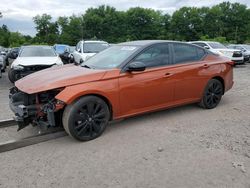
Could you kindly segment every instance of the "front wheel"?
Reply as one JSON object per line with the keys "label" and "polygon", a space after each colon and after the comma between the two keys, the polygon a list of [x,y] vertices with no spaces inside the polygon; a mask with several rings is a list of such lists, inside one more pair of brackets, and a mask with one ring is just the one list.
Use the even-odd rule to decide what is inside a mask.
{"label": "front wheel", "polygon": [[63,116],[63,125],[66,132],[72,137],[78,140],[83,141],[87,141],[92,140],[100,136],[104,131],[109,120],[110,115],[110,111],[108,105],[103,100],[98,97],[94,96],[86,96],[79,99],[74,103],[67,106],[64,111]]}
{"label": "front wheel", "polygon": [[10,80],[13,84],[17,79],[17,74],[15,70],[11,69],[9,69],[8,74],[9,81]]}
{"label": "front wheel", "polygon": [[208,83],[204,91],[202,99],[199,105],[204,108],[209,109],[215,108],[220,102],[223,94],[223,85],[219,80],[215,79],[211,79]]}

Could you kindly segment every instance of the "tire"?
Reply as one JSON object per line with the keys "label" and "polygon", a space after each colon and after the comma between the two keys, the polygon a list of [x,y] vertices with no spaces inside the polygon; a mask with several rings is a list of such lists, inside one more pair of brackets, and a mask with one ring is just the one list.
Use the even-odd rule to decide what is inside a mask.
{"label": "tire", "polygon": [[110,116],[110,111],[108,105],[103,100],[98,97],[94,96],[86,96],[79,99],[75,102],[67,106],[64,111],[62,120],[65,131],[72,137],[80,141],[87,141],[92,140],[100,136],[104,131],[108,123]]}
{"label": "tire", "polygon": [[17,80],[16,77],[17,79],[16,72],[16,71],[12,69],[9,69],[8,73],[8,77],[11,82],[13,83]]}
{"label": "tire", "polygon": [[203,93],[203,96],[201,102],[198,104],[203,108],[208,109],[212,109],[216,107],[220,102],[224,91],[223,86],[223,85],[220,80],[215,79],[211,79],[207,84],[207,85]]}

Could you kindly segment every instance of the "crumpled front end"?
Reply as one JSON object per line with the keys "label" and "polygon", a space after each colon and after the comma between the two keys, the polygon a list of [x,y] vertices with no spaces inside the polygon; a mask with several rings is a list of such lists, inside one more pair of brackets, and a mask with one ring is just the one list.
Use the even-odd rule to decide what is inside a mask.
{"label": "crumpled front end", "polygon": [[63,102],[59,101],[54,98],[54,97],[62,90],[58,89],[51,91],[47,91],[39,93],[33,94],[28,94],[23,92],[19,90],[15,87],[14,87],[10,89],[9,99],[10,97],[9,105],[11,109],[14,113],[15,115],[14,119],[17,121],[18,125],[18,130],[22,129],[30,124],[44,126],[48,126],[46,127],[60,125],[60,120],[61,112],[64,107],[65,104]]}

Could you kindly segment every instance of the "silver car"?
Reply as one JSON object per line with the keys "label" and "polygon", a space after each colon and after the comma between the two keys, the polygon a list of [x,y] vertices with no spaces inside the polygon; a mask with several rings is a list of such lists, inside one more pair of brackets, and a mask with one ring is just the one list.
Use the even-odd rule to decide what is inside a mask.
{"label": "silver car", "polygon": [[250,45],[244,44],[231,44],[227,46],[228,48],[241,50],[242,53],[244,57],[244,62],[250,62]]}

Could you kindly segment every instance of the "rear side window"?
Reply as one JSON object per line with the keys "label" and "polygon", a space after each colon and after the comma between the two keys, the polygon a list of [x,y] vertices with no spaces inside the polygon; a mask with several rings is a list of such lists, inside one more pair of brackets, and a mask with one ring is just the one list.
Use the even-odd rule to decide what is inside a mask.
{"label": "rear side window", "polygon": [[173,44],[174,51],[175,63],[176,64],[190,62],[197,61],[201,60],[204,56],[205,55],[205,51],[202,49],[201,48],[186,44]]}

